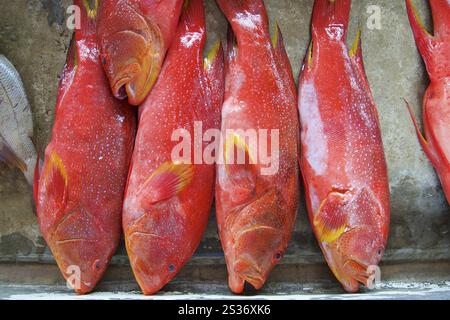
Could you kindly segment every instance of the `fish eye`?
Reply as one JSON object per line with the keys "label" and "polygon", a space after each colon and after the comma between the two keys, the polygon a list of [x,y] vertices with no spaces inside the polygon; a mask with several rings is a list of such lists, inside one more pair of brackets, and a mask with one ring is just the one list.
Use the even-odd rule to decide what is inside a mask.
{"label": "fish eye", "polygon": [[276,262],[277,261],[281,260],[282,256],[282,253],[281,252],[277,252],[274,257],[275,257]]}
{"label": "fish eye", "polygon": [[175,266],[172,264],[170,264],[169,267],[169,272],[174,272],[175,270]]}

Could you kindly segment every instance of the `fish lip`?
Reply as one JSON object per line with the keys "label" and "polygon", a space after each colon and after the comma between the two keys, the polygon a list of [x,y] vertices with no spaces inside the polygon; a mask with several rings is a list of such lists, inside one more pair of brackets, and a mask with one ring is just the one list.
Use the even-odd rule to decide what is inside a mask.
{"label": "fish lip", "polygon": [[113,92],[114,96],[115,97],[120,100],[123,100],[127,98],[128,96],[128,92],[127,87],[130,82],[133,79],[130,77],[120,77],[120,79],[114,82],[113,88]]}
{"label": "fish lip", "polygon": [[[262,274],[262,271],[253,263],[243,258],[239,258],[234,264],[234,268],[237,275],[244,281],[252,285],[256,290],[261,289],[265,282],[265,278]],[[244,264],[246,267],[246,271],[242,272],[243,271],[238,271],[236,270],[236,266],[240,264]]]}

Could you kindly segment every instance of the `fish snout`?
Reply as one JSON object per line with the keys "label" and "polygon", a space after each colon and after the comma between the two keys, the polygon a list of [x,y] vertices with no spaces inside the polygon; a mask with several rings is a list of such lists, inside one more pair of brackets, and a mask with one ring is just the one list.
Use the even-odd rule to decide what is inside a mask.
{"label": "fish snout", "polygon": [[242,232],[238,239],[236,246],[236,255],[237,259],[233,265],[234,273],[238,275],[242,280],[247,282],[252,285],[256,290],[261,289],[275,265],[281,260],[284,252],[283,237],[280,231],[271,227],[261,225],[252,227]]}
{"label": "fish snout", "polygon": [[242,280],[250,284],[257,290],[261,289],[265,283],[266,275],[262,274],[262,270],[258,266],[256,263],[244,259],[240,259],[234,263],[234,272],[239,275]]}
{"label": "fish snout", "polygon": [[67,285],[71,288],[78,294],[87,294],[94,290],[95,287],[102,277],[107,268],[110,257],[106,252],[102,254],[104,251],[104,247],[90,243],[80,244],[86,249],[75,248],[77,247],[68,248],[67,243],[53,246],[53,250],[55,258],[66,280]]}
{"label": "fish snout", "polygon": [[135,277],[145,295],[151,295],[156,293],[164,287],[170,280],[174,278],[182,266],[189,256],[187,252],[181,252],[177,251],[177,246],[167,238],[150,232],[135,231],[126,235],[126,246]]}
{"label": "fish snout", "polygon": [[140,105],[145,99],[156,81],[162,66],[164,54],[163,40],[158,27],[146,27],[145,30],[135,31],[124,31],[111,35],[106,36],[102,44],[102,48],[101,61],[108,77],[113,94],[117,99],[126,99],[128,96],[128,102],[133,105]]}

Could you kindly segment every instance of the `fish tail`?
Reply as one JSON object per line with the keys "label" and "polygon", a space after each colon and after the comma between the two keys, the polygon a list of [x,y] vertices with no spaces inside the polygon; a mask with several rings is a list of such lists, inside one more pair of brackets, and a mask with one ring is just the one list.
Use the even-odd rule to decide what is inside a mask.
{"label": "fish tail", "polygon": [[432,0],[429,1],[432,12],[434,26],[435,34],[439,36],[445,37],[449,37],[448,29],[450,28],[450,3],[446,0]]}
{"label": "fish tail", "polygon": [[237,53],[237,47],[236,38],[234,33],[230,25],[228,26],[227,35],[227,42],[225,56],[225,74],[228,74],[231,66],[236,57]]}
{"label": "fish tail", "polygon": [[345,41],[349,22],[351,6],[351,0],[316,0],[314,5],[312,21],[312,26],[313,34],[321,35],[326,32],[329,35],[325,38],[332,38],[335,40],[340,40]]}
{"label": "fish tail", "polygon": [[435,168],[439,168],[440,161],[436,154],[422,133],[415,116],[412,107],[407,100],[404,100],[414,126],[414,128],[420,144],[423,149],[423,150],[428,158]]}
{"label": "fish tail", "polygon": [[206,36],[204,31],[206,23],[205,18],[204,5],[203,0],[185,0],[183,7],[183,13],[181,17],[181,21],[180,26],[184,31],[193,32],[201,32],[203,35],[203,42]]}
{"label": "fish tail", "polygon": [[[417,46],[430,72],[433,56],[433,51],[434,41],[432,36],[426,29],[414,4],[411,0],[405,0],[407,9],[408,16]],[[430,2],[433,3],[433,1]],[[436,12],[436,10],[433,11]]]}
{"label": "fish tail", "polygon": [[230,23],[237,38],[239,39],[243,36],[247,35],[254,39],[255,33],[263,37],[268,39],[270,38],[269,31],[269,22],[265,6],[263,0],[217,0],[217,2],[222,11]]}
{"label": "fish tail", "polygon": [[286,50],[282,33],[277,21],[275,24],[275,31],[272,40],[272,44],[274,48],[276,57],[279,64],[285,80],[288,85],[289,85],[294,96],[296,97],[297,91],[290,61]]}
{"label": "fish tail", "polygon": [[[224,53],[222,45],[220,38],[212,48],[205,59],[204,65],[206,76],[206,80],[208,84],[210,95],[210,102],[212,110],[219,112],[223,103],[225,84],[224,61]],[[215,112],[211,113],[215,115]]]}

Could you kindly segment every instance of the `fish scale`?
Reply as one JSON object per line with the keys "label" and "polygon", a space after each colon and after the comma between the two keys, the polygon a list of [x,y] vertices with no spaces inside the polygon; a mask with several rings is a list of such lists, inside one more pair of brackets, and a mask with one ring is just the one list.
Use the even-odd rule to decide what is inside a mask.
{"label": "fish scale", "polygon": [[29,184],[33,185],[33,173],[37,156],[34,145],[31,139],[33,135],[33,126],[31,108],[26,96],[25,90],[20,76],[15,68],[4,56],[0,54],[0,148],[4,140],[14,154],[26,164],[26,170],[24,174]]}

